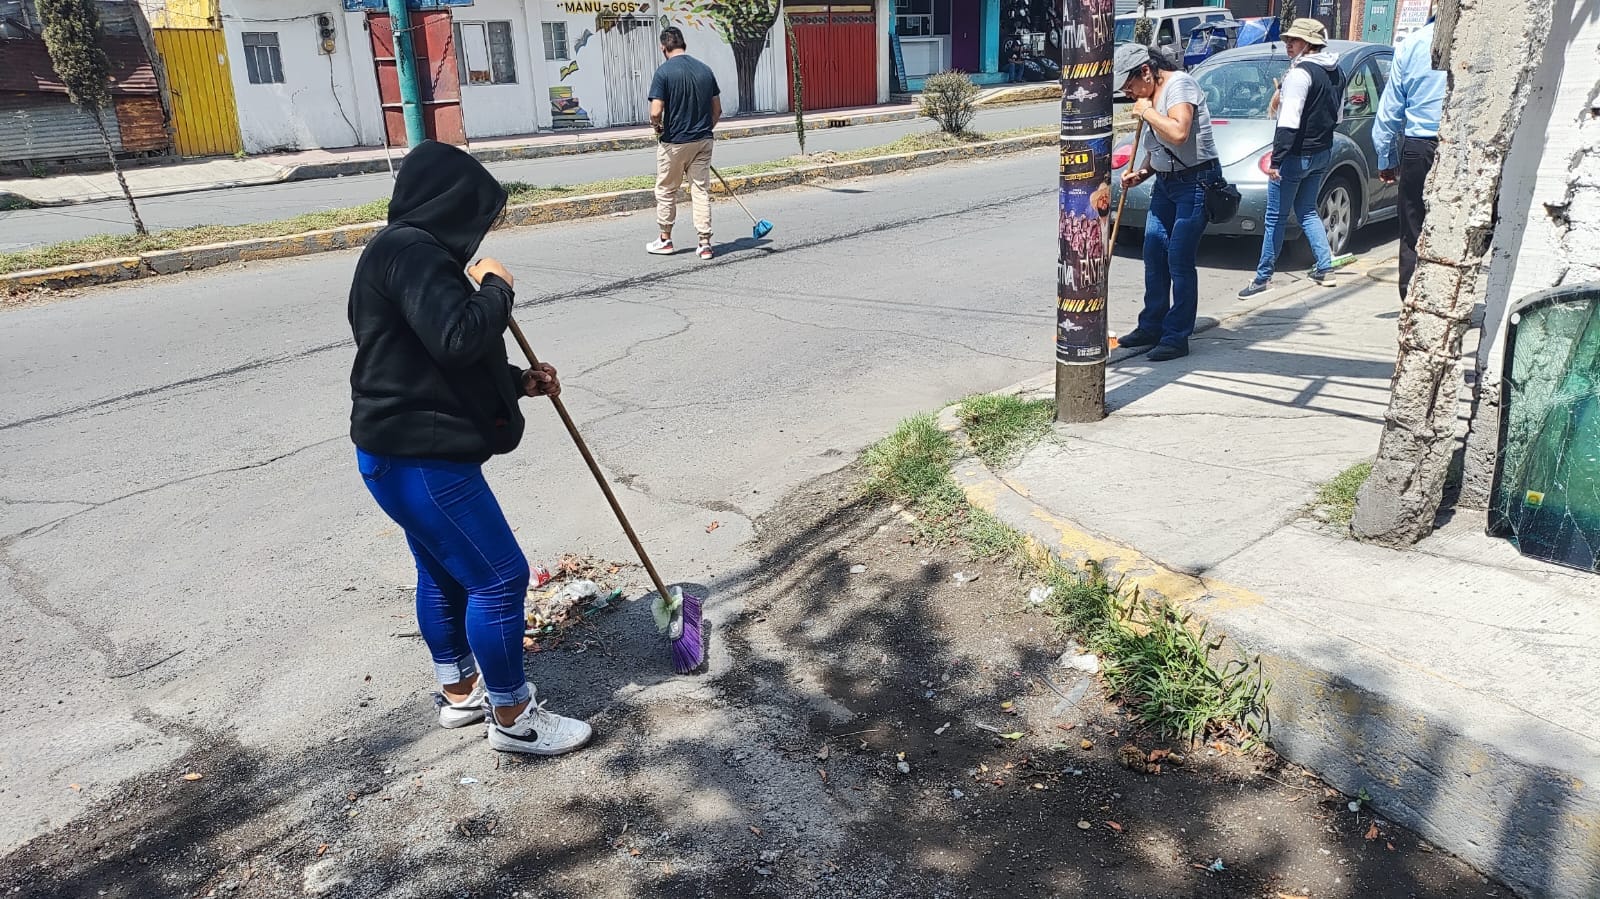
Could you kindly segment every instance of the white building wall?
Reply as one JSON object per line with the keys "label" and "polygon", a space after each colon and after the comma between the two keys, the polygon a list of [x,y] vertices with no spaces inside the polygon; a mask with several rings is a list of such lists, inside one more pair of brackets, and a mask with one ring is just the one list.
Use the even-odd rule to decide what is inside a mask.
{"label": "white building wall", "polygon": [[[666,23],[683,29],[689,52],[712,68],[721,90],[725,114],[732,116],[738,107],[738,79],[732,51],[712,23],[682,11],[674,0],[597,0],[524,0],[532,63],[539,74],[532,85],[539,129],[602,128],[621,124],[607,100],[607,79],[621,77],[619,73],[607,72],[606,53],[608,34],[602,26],[598,9],[651,19],[651,63],[659,65],[657,34]],[[780,22],[774,29],[756,74],[756,110],[773,113],[787,108],[787,73],[783,62],[784,38]],[[545,61],[542,22],[565,22],[568,31],[569,59]],[[563,94],[569,90],[582,114],[558,117],[552,104],[568,98],[551,96],[552,88]],[[643,90],[647,91],[652,68],[645,78]],[[458,18],[466,19],[467,11],[457,11]]]}
{"label": "white building wall", "polygon": [[891,24],[892,10],[889,0],[876,0],[875,11],[877,26],[877,103],[887,103],[891,100],[892,91],[899,85],[892,80]]}
{"label": "white building wall", "polygon": [[[346,15],[339,0],[223,0],[221,7],[244,149],[251,153],[382,144],[369,40],[359,15]],[[284,83],[256,84],[250,82],[242,36],[246,32],[277,33]],[[334,53],[321,53],[317,14],[329,15],[336,33]],[[372,87],[368,98],[357,85],[365,81]]]}
{"label": "white building wall", "polygon": [[[382,145],[385,136],[365,13],[344,13],[341,0],[222,0],[223,22],[230,53],[242,137],[247,152]],[[737,71],[732,51],[712,22],[682,10],[675,0],[476,0],[473,6],[451,9],[455,22],[507,21],[512,25],[516,83],[461,86],[462,110],[469,140],[545,131],[610,127],[620,124],[607,101],[606,37],[597,8],[650,19],[652,36],[667,22],[683,29],[691,54],[710,65],[719,82],[726,116],[735,114],[739,104]],[[780,22],[775,26],[756,73],[756,111],[779,112],[789,109],[785,35]],[[246,32],[277,33],[285,81],[281,84],[251,84],[241,35]],[[568,59],[545,60],[543,22],[565,22],[568,32]],[[320,52],[316,15],[331,15],[338,34],[332,56]],[[887,101],[890,88],[886,64],[881,67],[878,96]],[[887,20],[888,0],[880,0],[879,20]],[[572,114],[558,115],[554,105],[573,107]],[[880,47],[880,58],[887,59],[886,29]]]}
{"label": "white building wall", "polygon": [[1600,54],[1600,11],[1593,3],[1556,0],[1551,34],[1528,104],[1506,160],[1497,206],[1498,221],[1488,269],[1484,324],[1478,347],[1478,380],[1480,400],[1469,437],[1463,502],[1480,505],[1485,502],[1494,464],[1499,425],[1498,407],[1506,321],[1511,306],[1535,292],[1568,284],[1600,280],[1600,116]]}
{"label": "white building wall", "polygon": [[[538,110],[541,105],[538,84],[544,65],[544,52],[539,18],[530,18],[528,8],[541,5],[535,0],[475,0],[474,6],[453,8],[451,12],[454,23],[510,22],[513,35],[513,57],[516,69],[514,84],[481,84],[461,83],[462,108],[468,139],[475,139],[531,133],[539,129]],[[457,47],[458,56],[464,49]]]}

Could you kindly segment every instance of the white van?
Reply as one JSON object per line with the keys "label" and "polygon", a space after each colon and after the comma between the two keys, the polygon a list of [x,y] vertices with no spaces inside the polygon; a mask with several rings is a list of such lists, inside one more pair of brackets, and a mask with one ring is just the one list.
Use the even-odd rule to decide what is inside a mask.
{"label": "white van", "polygon": [[[1153,9],[1148,14],[1154,24],[1150,46],[1166,51],[1169,56],[1181,62],[1191,31],[1204,23],[1234,18],[1227,8],[1218,7],[1190,6],[1181,8]],[[1114,38],[1116,44],[1133,42],[1140,13],[1136,12],[1116,15]],[[1119,11],[1123,3],[1119,0]]]}

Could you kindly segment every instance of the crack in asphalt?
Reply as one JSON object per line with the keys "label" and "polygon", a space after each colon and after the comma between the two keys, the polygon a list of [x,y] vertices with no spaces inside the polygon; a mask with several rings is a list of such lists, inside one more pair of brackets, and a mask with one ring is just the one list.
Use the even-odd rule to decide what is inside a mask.
{"label": "crack in asphalt", "polygon": [[3,561],[3,553],[16,542],[45,534],[79,516],[135,498],[201,479],[243,472],[267,466],[309,450],[315,449],[339,441],[348,439],[348,435],[342,433],[337,436],[313,442],[263,460],[188,475],[146,487],[102,501],[67,500],[61,503],[86,506],[69,514],[0,539],[0,561]]}
{"label": "crack in asphalt", "polygon": [[[177,389],[221,380],[284,363],[290,363],[330,351],[353,346],[353,339],[343,339],[284,354],[251,361],[214,372],[142,389],[60,410],[38,414],[0,424],[0,432],[53,421],[101,408],[165,393]],[[760,247],[761,258],[797,252],[978,212],[1009,207],[1055,193],[1057,188],[1052,187],[928,214],[892,219],[842,235],[819,236],[779,248]],[[706,269],[745,262],[750,257],[725,257],[706,266],[664,273],[649,272],[575,290],[544,295],[516,303],[516,308],[534,308],[596,297],[644,286],[691,279]]]}
{"label": "crack in asphalt", "polygon": [[1048,360],[1018,357],[977,348],[963,342],[944,337],[908,331],[879,328],[865,328],[823,324],[792,319],[767,310],[713,303],[703,303],[709,308],[731,309],[768,317],[775,320],[801,327],[807,327],[823,331],[841,331],[863,334],[877,334],[917,339],[959,347],[977,355],[1019,362],[1045,364]]}

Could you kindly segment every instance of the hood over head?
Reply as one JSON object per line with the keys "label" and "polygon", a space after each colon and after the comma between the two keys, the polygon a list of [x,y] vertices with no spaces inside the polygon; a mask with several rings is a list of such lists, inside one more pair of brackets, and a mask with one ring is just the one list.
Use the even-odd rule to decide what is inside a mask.
{"label": "hood over head", "polygon": [[1295,62],[1302,64],[1315,65],[1331,70],[1339,68],[1339,62],[1340,54],[1330,50],[1322,49],[1315,52],[1306,54]]}
{"label": "hood over head", "polygon": [[426,232],[435,238],[464,266],[469,262],[507,203],[508,193],[478,160],[457,147],[430,140],[422,143],[407,154],[398,172],[389,207],[388,220],[390,224],[402,223]]}

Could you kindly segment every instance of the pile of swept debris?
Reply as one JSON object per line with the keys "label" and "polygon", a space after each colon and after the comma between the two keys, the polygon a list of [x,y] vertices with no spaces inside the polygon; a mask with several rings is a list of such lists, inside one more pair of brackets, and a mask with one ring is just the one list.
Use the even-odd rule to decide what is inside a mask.
{"label": "pile of swept debris", "polygon": [[599,643],[598,632],[590,623],[593,618],[612,609],[625,594],[626,578],[618,578],[625,570],[638,567],[574,554],[565,554],[557,562],[553,571],[540,566],[535,567],[526,607],[526,627],[523,646],[526,652],[550,651],[564,645],[572,651],[582,652]]}

